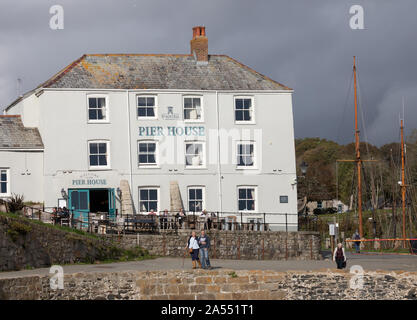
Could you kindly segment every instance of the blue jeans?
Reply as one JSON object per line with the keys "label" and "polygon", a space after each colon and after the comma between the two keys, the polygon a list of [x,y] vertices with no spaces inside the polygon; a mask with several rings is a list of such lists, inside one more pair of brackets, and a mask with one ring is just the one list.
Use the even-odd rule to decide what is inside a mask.
{"label": "blue jeans", "polygon": [[192,261],[198,261],[199,259],[199,249],[192,249],[194,250],[190,253]]}
{"label": "blue jeans", "polygon": [[356,248],[356,253],[359,253],[360,251],[360,242],[354,242],[355,250]]}
{"label": "blue jeans", "polygon": [[207,267],[210,267],[210,262],[208,254],[208,249],[206,248],[200,248],[200,252],[202,268],[206,268],[206,266],[207,264]]}

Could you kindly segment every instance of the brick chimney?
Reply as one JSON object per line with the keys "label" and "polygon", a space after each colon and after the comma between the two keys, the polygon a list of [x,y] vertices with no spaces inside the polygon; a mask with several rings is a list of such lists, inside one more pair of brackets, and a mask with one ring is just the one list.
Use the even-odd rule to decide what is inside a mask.
{"label": "brick chimney", "polygon": [[193,27],[193,38],[190,42],[191,50],[191,54],[195,56],[197,63],[203,63],[203,64],[208,62],[208,39],[205,34],[205,27],[203,26],[195,26],[197,27]]}

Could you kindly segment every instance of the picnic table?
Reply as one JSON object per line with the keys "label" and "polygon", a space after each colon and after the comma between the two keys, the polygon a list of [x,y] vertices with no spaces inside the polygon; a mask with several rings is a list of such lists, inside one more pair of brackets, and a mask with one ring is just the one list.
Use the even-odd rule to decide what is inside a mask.
{"label": "picnic table", "polygon": [[133,215],[124,218],[124,227],[125,231],[135,231],[139,230],[156,231],[158,223],[157,220],[158,217],[153,215]]}

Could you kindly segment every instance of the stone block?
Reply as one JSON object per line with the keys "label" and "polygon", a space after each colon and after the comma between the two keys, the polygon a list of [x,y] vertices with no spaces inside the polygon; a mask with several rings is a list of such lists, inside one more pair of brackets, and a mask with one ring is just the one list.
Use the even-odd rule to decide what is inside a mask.
{"label": "stone block", "polygon": [[179,289],[178,285],[165,285],[164,290],[165,294],[179,294]]}
{"label": "stone block", "polygon": [[249,277],[247,276],[239,276],[235,277],[231,277],[227,278],[227,283],[248,283],[249,281]]}
{"label": "stone block", "polygon": [[270,291],[266,290],[258,290],[256,291],[252,291],[248,292],[248,299],[251,300],[266,300],[270,299]]}
{"label": "stone block", "polygon": [[217,276],[219,277],[214,277],[213,280],[214,283],[219,284],[225,283],[227,282],[227,278],[223,276]]}
{"label": "stone block", "polygon": [[207,285],[206,288],[206,292],[209,293],[215,293],[220,292],[221,286],[217,285]]}
{"label": "stone block", "polygon": [[206,277],[202,276],[204,277],[196,277],[195,279],[195,283],[198,284],[208,284],[212,283],[212,277],[204,276]]}

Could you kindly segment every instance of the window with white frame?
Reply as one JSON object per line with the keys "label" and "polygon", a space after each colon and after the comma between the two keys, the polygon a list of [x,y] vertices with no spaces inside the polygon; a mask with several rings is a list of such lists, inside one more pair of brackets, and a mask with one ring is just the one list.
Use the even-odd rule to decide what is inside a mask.
{"label": "window with white frame", "polygon": [[155,187],[142,187],[140,188],[139,189],[139,208],[140,212],[151,212],[153,209],[154,213],[159,211],[159,188]]}
{"label": "window with white frame", "polygon": [[241,211],[256,211],[256,195],[257,197],[256,190],[257,192],[256,187],[250,186],[241,186],[243,187],[238,187],[238,210]]}
{"label": "window with white frame", "polygon": [[139,141],[138,144],[138,162],[139,166],[156,166],[157,164],[157,142],[155,141]]}
{"label": "window with white frame", "polygon": [[89,165],[90,169],[106,169],[110,168],[110,154],[109,141],[89,141],[88,143],[89,159]]}
{"label": "window with white frame", "polygon": [[108,113],[107,98],[103,96],[89,96],[88,99],[88,121],[91,122],[108,122]]}
{"label": "window with white frame", "polygon": [[249,123],[253,123],[254,121],[254,113],[253,98],[249,97],[236,97],[235,100],[235,120],[236,122]]}
{"label": "window with white frame", "polygon": [[183,104],[184,120],[193,121],[203,121],[203,113],[201,97],[184,97]]}
{"label": "window with white frame", "polygon": [[251,168],[255,167],[255,146],[253,142],[238,142],[237,145],[237,166],[243,168],[247,167]]}
{"label": "window with white frame", "polygon": [[205,209],[204,206],[204,187],[194,186],[188,188],[188,207],[190,212],[201,212]]}
{"label": "window with white frame", "polygon": [[185,161],[186,167],[193,168],[205,167],[205,164],[204,143],[202,142],[186,142],[185,147]]}
{"label": "window with white frame", "polygon": [[284,195],[281,195],[280,198],[280,203],[288,203],[288,196]]}
{"label": "window with white frame", "polygon": [[9,171],[8,169],[0,168],[0,196],[5,196],[10,195],[9,184]]}
{"label": "window with white frame", "polygon": [[137,114],[138,118],[155,118],[157,117],[157,113],[156,108],[157,108],[156,103],[156,97],[154,96],[138,96],[137,99]]}

